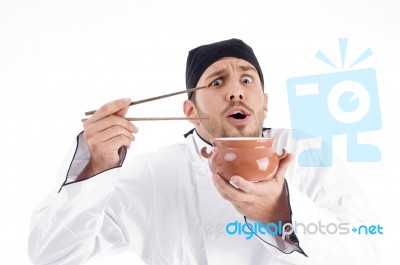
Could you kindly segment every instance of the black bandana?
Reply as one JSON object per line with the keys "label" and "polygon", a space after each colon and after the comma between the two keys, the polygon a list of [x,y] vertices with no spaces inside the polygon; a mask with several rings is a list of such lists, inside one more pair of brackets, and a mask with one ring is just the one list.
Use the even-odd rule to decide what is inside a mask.
{"label": "black bandana", "polygon": [[[227,40],[218,42],[200,46],[190,51],[187,58],[186,73],[186,85],[187,89],[195,87],[201,76],[208,67],[215,62],[224,57],[233,57],[247,61],[255,67],[261,80],[262,87],[264,87],[263,75],[257,59],[251,47],[249,46],[241,40],[236,39]],[[194,92],[188,93],[188,98],[190,99],[193,93]]]}

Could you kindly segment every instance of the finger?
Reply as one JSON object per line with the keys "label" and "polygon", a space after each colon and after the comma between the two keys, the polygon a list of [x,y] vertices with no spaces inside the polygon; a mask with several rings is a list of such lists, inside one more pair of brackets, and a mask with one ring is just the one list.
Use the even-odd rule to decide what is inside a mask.
{"label": "finger", "polygon": [[286,171],[290,164],[293,158],[292,154],[288,153],[286,157],[281,160],[280,159],[279,167],[276,174],[275,174],[274,178],[279,181],[283,181],[284,180]]}
{"label": "finger", "polygon": [[122,147],[124,146],[128,148],[130,147],[131,143],[130,139],[124,135],[118,135],[104,142],[99,143],[96,147],[95,149],[107,150],[111,153],[112,152],[117,151]]}
{"label": "finger", "polygon": [[112,101],[104,105],[93,114],[89,120],[92,122],[95,122],[103,118],[111,115],[129,106],[131,102],[131,99],[127,98],[123,98],[125,99],[121,99],[113,101]]}
{"label": "finger", "polygon": [[[214,173],[213,178],[213,180],[216,187],[219,192],[224,194],[222,194],[224,198],[232,202],[245,202],[249,201],[249,195],[248,195],[242,191],[236,188],[227,182],[218,175]],[[227,196],[226,198],[224,197]]]}
{"label": "finger", "polygon": [[244,202],[236,201],[234,200],[221,190],[217,187],[217,190],[221,197],[230,202],[239,213],[243,214],[242,206]]}
{"label": "finger", "polygon": [[246,180],[239,176],[235,175],[231,177],[230,181],[234,186],[248,194],[253,194],[256,192],[257,188],[256,186],[257,184]]}
{"label": "finger", "polygon": [[122,117],[125,117],[126,113],[127,113],[129,108],[127,107],[125,108],[124,108],[115,113],[115,115]]}
{"label": "finger", "polygon": [[107,129],[113,126],[119,126],[124,128],[131,132],[135,133],[138,132],[138,128],[135,126],[130,122],[124,118],[115,115],[111,115],[98,121],[94,123],[84,124],[85,133],[87,137],[89,137]]}
{"label": "finger", "polygon": [[110,139],[106,142],[105,142],[108,148],[109,148],[112,150],[118,150],[122,147],[124,146],[128,149],[130,148],[131,142],[129,138],[128,138],[124,135],[119,135]]}
{"label": "finger", "polygon": [[131,132],[124,128],[120,126],[113,126],[93,136],[90,140],[91,142],[96,143],[105,142],[115,137],[122,135],[126,137],[132,141],[134,138],[133,134]]}

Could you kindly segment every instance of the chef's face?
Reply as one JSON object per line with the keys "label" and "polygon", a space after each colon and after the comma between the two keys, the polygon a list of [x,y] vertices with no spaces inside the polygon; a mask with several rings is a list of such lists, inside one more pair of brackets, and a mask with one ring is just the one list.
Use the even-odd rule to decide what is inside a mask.
{"label": "chef's face", "polygon": [[186,100],[184,104],[184,112],[187,117],[208,117],[208,120],[193,120],[197,131],[204,139],[208,141],[213,138],[218,137],[256,137],[261,136],[263,123],[267,109],[267,95],[264,95],[260,79],[255,67],[245,60],[231,57],[227,57],[219,60],[214,63],[207,68],[198,81],[197,86],[206,86],[210,85],[210,87],[195,92],[194,101]]}

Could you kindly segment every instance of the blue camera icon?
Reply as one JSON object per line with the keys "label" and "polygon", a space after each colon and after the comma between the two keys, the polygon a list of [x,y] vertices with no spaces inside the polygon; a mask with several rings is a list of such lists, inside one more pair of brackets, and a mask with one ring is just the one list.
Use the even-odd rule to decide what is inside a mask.
{"label": "blue camera icon", "polygon": [[380,161],[381,155],[379,148],[373,145],[357,143],[357,133],[381,129],[382,125],[377,84],[376,73],[374,69],[364,69],[291,78],[286,81],[293,136],[296,139],[323,138],[321,148],[305,150],[299,155],[299,165],[304,166],[324,167],[332,165],[332,136],[342,134],[347,134],[347,161],[352,162],[375,162]]}

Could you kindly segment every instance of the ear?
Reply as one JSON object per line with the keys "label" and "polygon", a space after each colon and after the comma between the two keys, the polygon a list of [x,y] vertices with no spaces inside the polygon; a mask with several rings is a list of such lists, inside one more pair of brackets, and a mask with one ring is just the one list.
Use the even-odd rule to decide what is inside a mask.
{"label": "ear", "polygon": [[[198,117],[198,113],[195,105],[193,102],[193,101],[187,99],[187,100],[184,101],[183,106],[183,110],[186,117],[189,118]],[[192,124],[197,125],[199,124],[199,120],[189,120]]]}
{"label": "ear", "polygon": [[264,95],[264,110],[267,114],[268,112],[268,95],[266,92]]}

